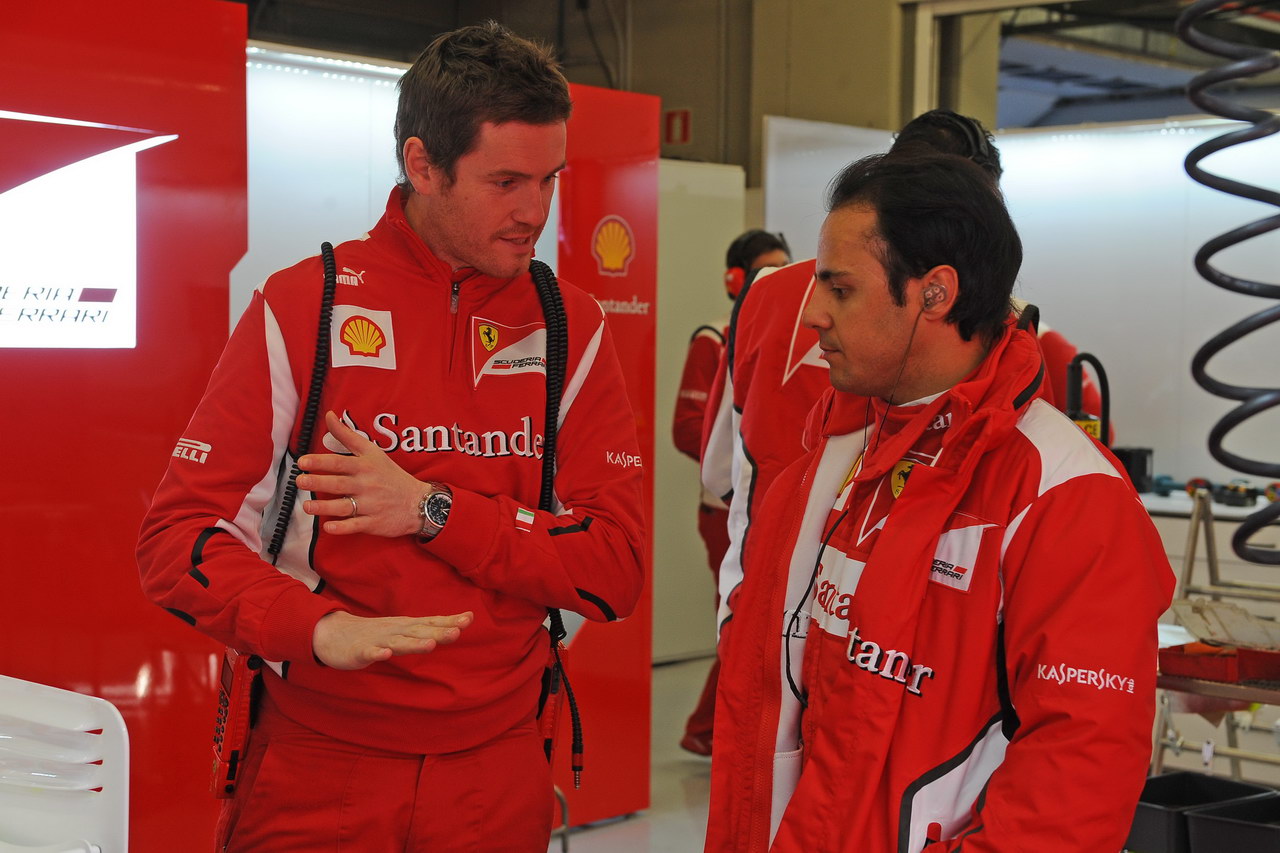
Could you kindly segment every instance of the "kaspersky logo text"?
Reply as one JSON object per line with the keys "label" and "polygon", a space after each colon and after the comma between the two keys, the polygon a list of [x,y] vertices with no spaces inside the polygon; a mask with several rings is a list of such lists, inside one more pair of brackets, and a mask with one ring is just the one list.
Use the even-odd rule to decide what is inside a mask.
{"label": "kaspersky logo text", "polygon": [[606,463],[626,468],[638,468],[642,467],[642,461],[639,455],[621,452],[605,451]]}
{"label": "kaspersky logo text", "polygon": [[1037,664],[1037,679],[1051,681],[1061,685],[1076,684],[1101,690],[1113,690],[1119,692],[1134,693],[1135,681],[1130,677],[1108,672],[1104,669],[1095,669],[1071,667],[1062,662],[1056,665]]}

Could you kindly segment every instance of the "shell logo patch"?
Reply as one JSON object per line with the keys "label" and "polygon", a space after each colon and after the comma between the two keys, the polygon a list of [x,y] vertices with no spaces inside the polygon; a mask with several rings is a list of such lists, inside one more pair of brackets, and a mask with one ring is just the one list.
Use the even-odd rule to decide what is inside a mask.
{"label": "shell logo patch", "polygon": [[489,319],[472,317],[472,357],[476,387],[485,375],[508,376],[531,372],[546,375],[546,329],[544,323],[534,323],[516,327],[508,326]]}
{"label": "shell logo patch", "polygon": [[334,344],[331,348],[331,366],[336,367],[362,366],[384,369],[395,369],[396,363],[391,312],[367,309],[353,305],[334,305],[332,314],[330,332]]}
{"label": "shell logo patch", "polygon": [[358,355],[376,357],[381,349],[385,346],[386,340],[382,330],[372,321],[362,316],[356,316],[347,320],[342,328],[341,337],[342,342],[346,343],[352,353]]}
{"label": "shell logo patch", "polygon": [[894,465],[890,475],[890,487],[894,498],[898,497],[903,490],[916,463],[911,460],[903,459]]}
{"label": "shell logo patch", "polygon": [[622,217],[611,215],[603,218],[597,223],[591,240],[592,254],[596,260],[598,271],[601,275],[614,276],[625,276],[631,261],[635,254],[635,243],[634,234],[629,224]]}

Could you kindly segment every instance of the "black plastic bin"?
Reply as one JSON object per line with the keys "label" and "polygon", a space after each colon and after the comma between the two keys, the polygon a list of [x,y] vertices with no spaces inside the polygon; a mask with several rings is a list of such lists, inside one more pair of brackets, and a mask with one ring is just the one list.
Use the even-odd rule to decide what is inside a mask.
{"label": "black plastic bin", "polygon": [[1191,853],[1186,813],[1192,809],[1271,793],[1271,788],[1187,771],[1182,771],[1147,778],[1125,848],[1133,853]]}
{"label": "black plastic bin", "polygon": [[1186,814],[1191,853],[1273,853],[1280,850],[1280,794],[1267,795],[1191,810]]}

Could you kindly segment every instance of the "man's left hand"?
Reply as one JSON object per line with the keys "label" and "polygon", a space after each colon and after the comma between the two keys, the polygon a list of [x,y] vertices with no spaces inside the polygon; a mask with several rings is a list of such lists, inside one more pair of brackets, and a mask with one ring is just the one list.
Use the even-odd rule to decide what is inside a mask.
{"label": "man's left hand", "polygon": [[395,537],[416,533],[422,528],[417,506],[427,490],[426,484],[406,472],[365,436],[349,427],[330,410],[324,418],[330,433],[354,455],[308,453],[299,459],[299,466],[305,473],[297,477],[298,488],[341,496],[332,499],[303,501],[303,509],[308,514],[334,518],[323,523],[324,531],[335,535],[362,533],[388,537]]}

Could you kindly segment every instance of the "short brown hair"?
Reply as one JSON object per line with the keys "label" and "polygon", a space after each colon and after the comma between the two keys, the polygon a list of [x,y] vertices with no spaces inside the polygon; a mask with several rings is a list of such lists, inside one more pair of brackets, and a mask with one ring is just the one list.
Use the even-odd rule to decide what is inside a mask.
{"label": "short brown hair", "polygon": [[464,27],[437,37],[420,55],[398,83],[400,92],[395,126],[396,150],[400,187],[410,190],[402,152],[408,138],[422,138],[430,162],[453,181],[457,160],[474,147],[481,123],[517,121],[538,126],[568,120],[572,107],[567,83],[549,49],[518,36],[492,20],[482,24]]}

